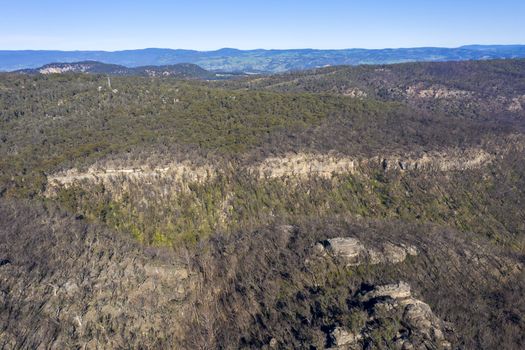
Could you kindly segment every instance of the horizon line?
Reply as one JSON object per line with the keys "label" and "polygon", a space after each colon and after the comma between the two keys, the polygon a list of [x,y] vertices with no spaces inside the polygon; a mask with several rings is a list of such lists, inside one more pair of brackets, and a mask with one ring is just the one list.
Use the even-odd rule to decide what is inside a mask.
{"label": "horizon line", "polygon": [[128,51],[155,50],[191,51],[198,52],[214,52],[224,50],[249,51],[300,51],[304,50],[321,51],[334,51],[357,50],[375,51],[382,50],[422,49],[459,49],[469,47],[492,47],[497,46],[502,47],[521,46],[525,46],[525,44],[519,44],[466,44],[458,46],[414,46],[371,48],[356,47],[338,48],[312,48],[312,47],[280,49],[270,48],[263,48],[243,49],[231,47],[223,47],[216,49],[208,49],[204,50],[180,48],[158,47],[131,48],[129,49],[104,50],[98,49],[72,49],[68,50],[60,49],[0,49],[0,51],[6,52],[27,51],[34,51],[32,52],[45,51],[72,52],[106,52],[110,53]]}

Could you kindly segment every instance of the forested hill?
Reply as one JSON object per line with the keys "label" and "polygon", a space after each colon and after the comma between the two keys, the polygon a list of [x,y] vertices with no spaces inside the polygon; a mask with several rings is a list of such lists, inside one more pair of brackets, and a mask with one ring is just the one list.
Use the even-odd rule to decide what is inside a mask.
{"label": "forested hill", "polygon": [[30,68],[35,68],[54,62],[76,62],[90,60],[133,67],[153,65],[169,65],[186,62],[196,64],[208,70],[235,72],[239,71],[272,73],[307,69],[333,65],[382,64],[421,61],[479,60],[509,58],[525,58],[525,45],[494,45],[490,46],[472,45],[455,48],[437,48],[433,47],[419,48],[382,49],[375,50],[361,49],[327,50],[301,49],[289,50],[250,50],[222,49],[214,51],[205,51],[162,49],[153,48],[149,49],[117,51],[113,52],[99,51],[0,51],[0,71],[11,71]]}
{"label": "forested hill", "polygon": [[16,73],[35,74],[87,73],[94,74],[105,74],[115,76],[134,76],[157,77],[171,77],[185,79],[214,79],[218,77],[217,74],[208,71],[194,64],[184,63],[180,63],[172,65],[160,66],[146,66],[129,68],[121,65],[110,64],[94,61],[81,61],[83,62],[63,63],[51,63],[35,69],[26,69],[18,71]]}
{"label": "forested hill", "polygon": [[495,115],[508,116],[517,113],[523,113],[525,98],[525,59],[507,60],[437,62],[418,62],[388,65],[334,66],[304,71],[265,76],[258,76],[219,84],[230,87],[291,93],[305,93],[328,94],[364,100],[369,99],[407,103],[412,106],[424,107],[433,111],[441,110],[449,114],[468,114],[479,119],[485,117],[494,121]]}

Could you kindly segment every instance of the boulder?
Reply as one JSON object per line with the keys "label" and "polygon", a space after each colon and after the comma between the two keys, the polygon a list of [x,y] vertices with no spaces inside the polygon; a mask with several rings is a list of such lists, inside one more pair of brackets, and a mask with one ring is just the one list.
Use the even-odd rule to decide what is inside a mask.
{"label": "boulder", "polygon": [[450,343],[445,339],[444,332],[444,322],[439,319],[432,311],[429,305],[420,300],[412,299],[405,308],[403,318],[404,322],[410,327],[412,331],[416,333],[421,337],[423,341],[430,342],[434,344],[439,344],[441,348],[450,348]]}
{"label": "boulder", "polygon": [[348,346],[357,344],[362,337],[360,333],[357,334],[350,331],[341,327],[337,327],[331,332],[330,336],[332,343],[336,348],[344,346],[348,347]]}
{"label": "boulder", "polygon": [[71,281],[67,281],[64,285],[63,288],[67,295],[73,295],[79,291],[79,287],[78,286],[75,282]]}
{"label": "boulder", "polygon": [[331,253],[335,256],[339,257],[343,259],[347,262],[347,265],[357,265],[361,264],[363,260],[363,256],[366,251],[365,247],[358,239],[350,237],[340,237],[326,240],[324,247]]}
{"label": "boulder", "polygon": [[374,265],[375,264],[385,263],[394,264],[402,262],[406,259],[407,255],[414,256],[418,254],[417,247],[404,244],[396,244],[388,242],[381,245],[378,248],[365,246],[359,239],[352,237],[337,237],[317,243],[314,247],[314,254],[321,256],[331,255],[340,259],[348,266],[356,266],[367,263]]}
{"label": "boulder", "polygon": [[383,254],[384,260],[393,264],[402,262],[406,259],[407,253],[407,251],[403,246],[395,245],[391,243],[385,243],[383,246]]}

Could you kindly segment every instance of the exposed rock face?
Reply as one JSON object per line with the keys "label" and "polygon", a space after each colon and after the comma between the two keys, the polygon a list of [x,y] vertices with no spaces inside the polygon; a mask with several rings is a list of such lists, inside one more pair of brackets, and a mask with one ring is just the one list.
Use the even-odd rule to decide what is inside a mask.
{"label": "exposed rock face", "polygon": [[111,179],[126,178],[141,180],[150,180],[163,177],[170,177],[176,181],[201,182],[213,177],[215,173],[214,169],[210,167],[196,167],[189,164],[174,164],[176,163],[160,168],[140,168],[142,167],[111,169],[112,168],[99,169],[92,167],[86,172],[81,172],[76,169],[71,169],[67,171],[48,177],[48,182],[52,185],[61,185],[68,186],[81,181],[87,181],[95,183],[110,183]]}
{"label": "exposed rock face", "polygon": [[321,255],[328,254],[340,259],[348,266],[356,266],[367,263],[372,264],[388,263],[393,264],[399,263],[404,261],[408,255],[415,256],[418,252],[416,247],[403,244],[394,244],[389,242],[381,244],[379,248],[367,247],[358,239],[353,237],[339,237],[326,240],[317,244],[315,248],[316,252]]}
{"label": "exposed rock face", "polygon": [[345,96],[349,96],[347,97],[362,99],[367,97],[368,95],[366,92],[358,88],[350,88],[343,92],[344,97]]}
{"label": "exposed rock face", "polygon": [[271,157],[248,169],[255,173],[258,173],[260,177],[276,178],[287,177],[307,178],[310,176],[316,176],[322,178],[330,178],[335,174],[350,174],[355,172],[356,160],[346,157],[339,157],[323,154],[315,154],[302,153],[298,154],[288,154],[282,157]]}
{"label": "exposed rock face", "polygon": [[[302,153],[268,158],[256,164],[243,168],[261,179],[272,178],[287,178],[306,179],[310,177],[329,179],[336,175],[355,174],[366,174],[369,169],[381,168],[386,171],[454,171],[480,168],[488,165],[494,160],[495,156],[481,149],[473,148],[464,150],[452,149],[440,152],[429,152],[419,156],[413,155],[399,155],[377,156],[369,158],[353,158],[339,155]],[[165,163],[161,166],[154,166],[147,164],[121,164],[117,166],[102,162],[94,165],[85,171],[81,171],[75,168],[49,175],[47,196],[52,196],[59,186],[67,187],[84,182],[102,184],[109,187],[117,180],[136,181],[148,183],[167,179],[172,184],[191,183],[202,183],[213,180],[218,175],[217,168],[211,164],[197,165],[189,161]]]}
{"label": "exposed rock face", "polygon": [[[336,327],[329,335],[331,349],[364,349],[376,348],[387,343],[389,348],[400,349],[448,349],[452,347],[447,337],[453,337],[453,332],[450,326],[437,317],[432,311],[429,305],[413,297],[411,293],[411,288],[407,283],[399,282],[400,283],[377,286],[369,291],[362,291],[358,297],[359,302],[352,311],[365,311],[369,316],[364,326],[359,329],[350,330],[343,327]],[[377,344],[378,340],[383,344]]]}
{"label": "exposed rock face", "polygon": [[332,342],[336,349],[339,348],[343,348],[358,345],[358,343],[362,338],[362,334],[356,334],[352,332],[341,327],[337,327],[331,332],[330,337]]}
{"label": "exposed rock face", "polygon": [[480,168],[493,162],[494,156],[482,149],[473,148],[464,150],[456,149],[451,149],[439,152],[435,151],[417,155],[390,155],[383,157],[375,157],[362,159],[339,156],[335,156],[319,154],[299,154],[268,158],[257,165],[249,168],[252,172],[259,173],[260,177],[276,178],[289,177],[305,178],[312,176],[330,179],[333,175],[361,173],[364,168],[381,166],[386,171],[396,170],[407,171],[454,171]]}
{"label": "exposed rock face", "polygon": [[432,99],[464,99],[472,97],[474,93],[470,91],[461,90],[457,89],[451,89],[447,87],[438,85],[433,85],[426,88],[421,85],[415,85],[407,87],[406,93],[409,98]]}
{"label": "exposed rock face", "polygon": [[519,112],[523,111],[523,107],[525,104],[525,95],[521,95],[523,96],[520,96],[513,98],[508,107],[507,110],[511,112]]}
{"label": "exposed rock face", "polygon": [[413,171],[417,170],[424,171],[457,171],[480,168],[489,164],[493,161],[494,156],[481,149],[470,149],[464,150],[452,149],[445,152],[438,152],[426,153],[419,157],[400,157],[392,156],[379,159],[379,162],[384,170],[389,171],[397,170],[406,171]]}
{"label": "exposed rock face", "polygon": [[[348,265],[357,265],[361,264],[363,254],[366,253],[366,248],[358,239],[350,237],[347,238],[339,237],[337,238],[329,239],[322,243],[323,248],[333,255],[343,259]],[[321,249],[318,250],[322,251]]]}
{"label": "exposed rock face", "polygon": [[89,69],[89,65],[75,64],[62,64],[64,65],[53,66],[41,67],[43,68],[39,69],[39,73],[44,74],[60,74],[68,72],[84,72]]}
{"label": "exposed rock face", "polygon": [[411,288],[406,282],[400,282],[396,284],[391,284],[379,286],[375,287],[372,291],[365,293],[362,299],[364,301],[368,301],[375,298],[382,297],[389,297],[394,299],[403,300],[411,297]]}

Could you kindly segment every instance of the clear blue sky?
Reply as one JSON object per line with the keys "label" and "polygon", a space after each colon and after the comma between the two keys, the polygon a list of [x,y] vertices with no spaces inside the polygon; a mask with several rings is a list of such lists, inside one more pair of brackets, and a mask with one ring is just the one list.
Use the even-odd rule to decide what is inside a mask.
{"label": "clear blue sky", "polygon": [[11,49],[114,50],[153,47],[211,50],[226,47],[245,49],[264,48],[371,48],[431,46],[454,47],[466,44],[525,44],[525,0],[320,0],[316,1],[276,0],[255,1],[245,0],[219,0],[215,1],[185,0],[114,1],[108,0],[0,0],[0,49]]}

